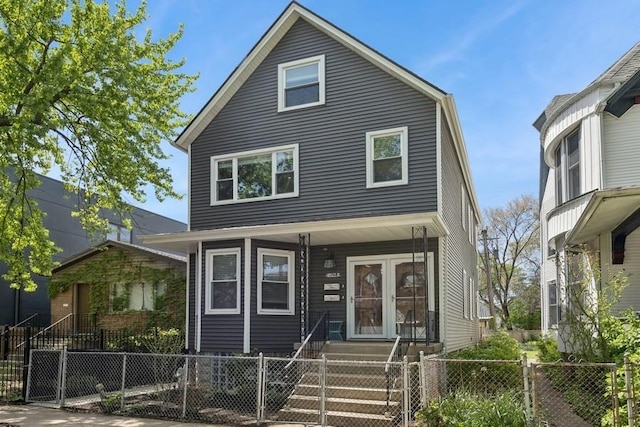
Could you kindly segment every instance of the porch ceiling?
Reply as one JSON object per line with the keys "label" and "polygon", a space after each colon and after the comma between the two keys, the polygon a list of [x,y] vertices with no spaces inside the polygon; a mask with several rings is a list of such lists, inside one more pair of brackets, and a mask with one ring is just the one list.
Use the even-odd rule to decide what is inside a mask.
{"label": "porch ceiling", "polygon": [[272,224],[198,231],[142,236],[143,243],[155,246],[187,253],[194,251],[197,246],[198,242],[241,239],[250,238],[292,243],[298,243],[299,234],[310,234],[310,245],[327,245],[412,239],[412,226],[426,227],[428,237],[440,237],[448,235],[448,230],[441,216],[436,213],[421,213],[415,214],[343,219],[280,224]]}
{"label": "porch ceiling", "polygon": [[629,187],[595,192],[573,229],[568,233],[566,242],[569,244],[577,244],[587,242],[592,239],[603,233],[612,231],[630,215],[640,208],[640,187]]}

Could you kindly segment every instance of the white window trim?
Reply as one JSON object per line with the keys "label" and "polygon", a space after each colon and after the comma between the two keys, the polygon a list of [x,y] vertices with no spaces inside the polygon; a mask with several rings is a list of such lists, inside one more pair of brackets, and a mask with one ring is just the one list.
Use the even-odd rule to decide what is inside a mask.
{"label": "white window trim", "polygon": [[[210,206],[219,205],[242,203],[258,201],[298,197],[299,193],[299,144],[287,145],[264,149],[260,149],[234,153],[226,155],[211,157],[211,183]],[[276,187],[276,175],[274,167],[276,163],[275,157],[276,153],[293,150],[293,155],[294,191],[290,193],[277,194],[273,194],[269,196],[243,199],[238,199],[238,158],[268,153],[272,153],[272,192],[274,192]],[[232,161],[233,174],[233,199],[217,201],[217,190],[218,164],[224,161]]]}
{"label": "white window trim", "polygon": [[[241,299],[240,260],[241,248],[226,248],[224,249],[214,249],[206,250],[205,298],[205,309],[204,311],[206,315],[227,314],[241,314],[241,307],[240,303]],[[232,309],[231,308],[221,309],[211,309],[211,303],[212,294],[211,289],[211,283],[213,280],[213,257],[217,255],[236,255],[236,307]]]}
{"label": "white window trim", "polygon": [[468,308],[467,306],[469,302],[468,291],[469,291],[468,284],[468,278],[467,273],[465,269],[463,269],[463,278],[462,282],[463,286],[463,296],[462,294],[463,299],[462,310],[464,319],[469,319],[468,312]]}
{"label": "white window trim", "polygon": [[463,230],[467,230],[468,223],[467,214],[468,214],[467,203],[466,190],[465,192],[464,184],[461,184],[461,221]]}
{"label": "white window trim", "polygon": [[[366,135],[366,188],[373,188],[403,185],[408,184],[408,126],[390,129],[367,132]],[[373,146],[374,138],[377,137],[390,135],[399,133],[401,137],[402,163],[402,177],[400,180],[388,181],[376,183],[373,180]]]}
{"label": "white window trim", "polygon": [[[281,112],[300,109],[325,104],[325,55],[319,55],[317,56],[311,57],[285,63],[278,65],[278,112]],[[318,63],[319,100],[315,102],[287,107],[285,105],[285,71],[289,69],[311,64],[314,63]]]}
{"label": "white window trim", "polygon": [[[582,131],[580,125],[566,134],[560,141],[554,151],[555,155],[554,164],[557,164],[557,158],[560,154],[560,166],[554,166],[555,179],[554,190],[556,193],[556,206],[560,205],[576,198],[583,194],[582,181],[583,176],[582,153]],[[570,173],[569,156],[568,150],[569,138],[577,134],[578,138],[578,159],[577,166],[579,174],[579,186],[578,193],[570,197],[569,177]],[[558,181],[559,177],[562,179],[561,188],[558,188]]]}
{"label": "white window trim", "polygon": [[[295,256],[293,251],[259,248],[257,250],[257,314],[270,315],[295,315],[295,282],[294,267]],[[263,264],[262,260],[264,255],[271,255],[284,257],[288,257],[288,277],[289,289],[288,296],[289,300],[288,303],[289,309],[285,310],[265,309],[262,308],[262,298]]]}
{"label": "white window trim", "polygon": [[473,277],[470,276],[469,279],[468,288],[469,286],[468,293],[468,313],[469,319],[475,319],[476,317],[474,312],[474,308],[473,299],[476,294],[474,291],[475,286],[475,282]]}
{"label": "white window trim", "polygon": [[473,237],[475,232],[474,229],[474,219],[473,212],[470,202],[468,205],[468,220],[469,224],[468,231],[469,242],[473,244]]}
{"label": "white window trim", "polygon": [[[553,279],[546,282],[547,286],[547,297],[546,301],[547,311],[546,315],[547,317],[548,328],[557,328],[558,324],[560,321],[560,312],[561,308],[560,303],[560,298],[558,284],[557,280]],[[555,286],[556,298],[556,302],[554,306],[556,307],[556,322],[551,324],[551,317],[550,313],[551,309],[550,298],[550,292],[551,286]]]}

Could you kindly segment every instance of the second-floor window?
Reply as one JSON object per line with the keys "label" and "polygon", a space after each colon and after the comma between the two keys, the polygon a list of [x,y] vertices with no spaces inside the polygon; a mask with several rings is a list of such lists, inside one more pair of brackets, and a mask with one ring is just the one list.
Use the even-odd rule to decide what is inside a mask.
{"label": "second-floor window", "polygon": [[408,184],[408,127],[399,128],[369,132],[366,133],[366,162],[367,188]]}
{"label": "second-floor window", "polygon": [[218,204],[289,197],[294,197],[298,195],[298,144],[270,149],[239,153],[227,156],[220,156],[212,157],[212,181],[211,204]]}
{"label": "second-floor window", "polygon": [[580,134],[579,130],[575,130],[563,139],[555,151],[556,200],[557,205],[561,204],[574,198],[581,194],[580,177]]}
{"label": "second-floor window", "polygon": [[106,236],[107,240],[127,242],[125,243],[131,243],[131,232],[128,228],[123,225],[113,224],[115,223],[109,223],[109,230]]}
{"label": "second-floor window", "polygon": [[281,64],[278,67],[278,111],[283,111],[302,108],[324,104],[325,100],[324,61],[324,55],[313,57]]}

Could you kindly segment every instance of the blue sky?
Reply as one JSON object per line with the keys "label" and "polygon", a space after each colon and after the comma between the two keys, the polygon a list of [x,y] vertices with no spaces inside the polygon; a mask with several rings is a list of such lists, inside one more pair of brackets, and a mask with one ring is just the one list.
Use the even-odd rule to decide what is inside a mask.
{"label": "blue sky", "polygon": [[[538,195],[539,135],[531,125],[554,95],[576,92],[585,87],[636,43],[640,40],[640,2],[636,0],[528,0],[457,1],[449,0],[398,1],[368,0],[300,0],[303,5],[388,57],[455,97],[465,139],[478,200],[482,210],[502,206],[521,194]],[[187,62],[183,70],[189,73],[200,73],[196,92],[183,97],[182,108],[189,113],[196,114],[289,3],[284,0],[149,0],[146,27],[151,28],[155,36],[164,36],[184,24],[184,35],[172,53],[175,58],[185,58]],[[167,144],[167,152],[174,157],[169,163],[178,192],[187,193],[187,160],[185,155]],[[182,221],[187,221],[187,200],[158,203],[150,197],[145,208]]]}

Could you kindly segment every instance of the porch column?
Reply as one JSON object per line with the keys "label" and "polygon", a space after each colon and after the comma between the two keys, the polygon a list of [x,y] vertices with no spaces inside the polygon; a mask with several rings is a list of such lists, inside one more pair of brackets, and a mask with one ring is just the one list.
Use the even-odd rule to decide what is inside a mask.
{"label": "porch column", "polygon": [[308,302],[309,262],[310,234],[299,234],[299,264],[300,286],[300,338],[302,343],[305,340],[308,328],[308,316],[309,304]]}

